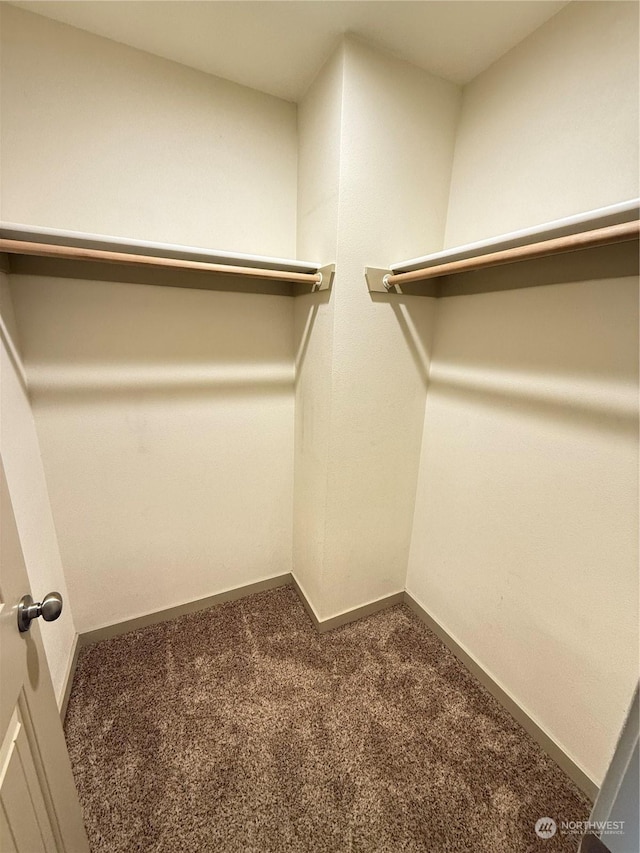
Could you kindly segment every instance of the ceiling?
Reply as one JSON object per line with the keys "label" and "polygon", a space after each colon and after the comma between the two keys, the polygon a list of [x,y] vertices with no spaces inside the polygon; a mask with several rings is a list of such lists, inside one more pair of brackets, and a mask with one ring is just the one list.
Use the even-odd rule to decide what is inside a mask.
{"label": "ceiling", "polygon": [[343,34],[351,32],[384,51],[408,61],[436,75],[464,85],[565,6],[568,1],[534,0],[295,0],[121,0],[36,1],[11,4],[183,64],[292,101],[298,101]]}

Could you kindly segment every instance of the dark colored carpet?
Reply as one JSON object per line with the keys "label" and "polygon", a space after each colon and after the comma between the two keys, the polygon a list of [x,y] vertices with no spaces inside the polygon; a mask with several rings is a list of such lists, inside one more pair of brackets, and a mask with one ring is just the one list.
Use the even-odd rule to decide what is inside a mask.
{"label": "dark colored carpet", "polygon": [[66,719],[66,734],[93,853],[182,853],[267,853],[326,852],[395,853],[406,851],[502,853],[576,851],[577,837],[537,838],[533,825],[542,815],[563,820],[587,820],[591,804],[430,631],[402,605],[324,635],[317,634],[294,591],[284,587],[87,647],[81,652]]}

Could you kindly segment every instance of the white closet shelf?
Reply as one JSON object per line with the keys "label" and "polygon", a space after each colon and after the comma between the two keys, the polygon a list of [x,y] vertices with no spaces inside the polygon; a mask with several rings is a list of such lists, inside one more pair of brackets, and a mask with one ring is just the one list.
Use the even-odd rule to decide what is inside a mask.
{"label": "white closet shelf", "polygon": [[[102,268],[101,278],[109,278],[109,267],[132,268],[142,273],[144,282],[173,286],[214,289],[254,291],[250,286],[237,287],[238,281],[250,279],[262,283],[255,292],[262,292],[291,295],[330,289],[335,269],[334,265],[321,266],[312,262],[243,254],[236,254],[188,246],[158,243],[2,222],[0,226],[0,252],[10,256],[10,271],[49,275],[78,275],[91,277],[91,269]],[[208,274],[196,283],[194,277],[175,279],[175,274]],[[144,278],[144,272],[164,275],[162,280]],[[44,259],[44,263],[33,265],[27,259]],[[117,280],[127,280],[121,277],[112,276]]]}
{"label": "white closet shelf", "polygon": [[365,275],[370,292],[401,293],[403,285],[417,283],[452,275],[597,247],[638,240],[640,233],[640,199],[635,199],[526,229],[390,265],[388,269],[365,267]]}

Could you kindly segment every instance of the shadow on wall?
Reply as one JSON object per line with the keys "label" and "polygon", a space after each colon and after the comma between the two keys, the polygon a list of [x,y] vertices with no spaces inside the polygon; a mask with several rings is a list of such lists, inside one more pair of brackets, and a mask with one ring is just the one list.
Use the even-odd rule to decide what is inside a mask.
{"label": "shadow on wall", "polygon": [[30,394],[41,402],[55,398],[56,404],[103,401],[131,396],[158,397],[191,396],[213,394],[224,397],[291,394],[293,387],[293,367],[287,363],[262,365],[254,363],[240,363],[230,366],[211,363],[195,364],[157,363],[151,365],[129,363],[119,366],[112,363],[66,366],[56,365],[50,366],[30,365],[28,369]]}
{"label": "shadow on wall", "polygon": [[471,404],[500,406],[527,416],[537,415],[632,434],[637,431],[638,403],[638,286],[636,278],[616,278],[441,299],[430,378],[433,391],[464,399]]}
{"label": "shadow on wall", "polygon": [[[639,265],[635,241],[606,247],[430,280],[412,285],[413,291],[402,295],[370,294],[371,301],[391,306],[424,385],[449,396],[466,397],[469,403],[519,408],[525,416],[537,413],[562,419],[581,418],[614,421],[616,430],[637,430],[637,353],[637,332],[634,326],[638,314],[637,277]],[[424,326],[420,305],[438,295],[435,330]],[[463,323],[463,332],[456,334],[457,323]]]}
{"label": "shadow on wall", "polygon": [[295,364],[296,378],[301,375],[307,356],[317,318],[322,306],[328,306],[331,296],[331,289],[307,295],[300,299],[300,305],[306,307],[306,315],[303,310],[295,327],[300,330],[295,336],[294,346],[295,354]]}
{"label": "shadow on wall", "polygon": [[28,397],[29,392],[27,378],[21,360],[17,343],[17,333],[9,328],[4,315],[5,307],[2,300],[0,303],[0,339],[4,345],[17,379],[26,397]]}
{"label": "shadow on wall", "polygon": [[[414,297],[406,296],[391,305],[413,359],[417,371],[426,389],[429,385],[430,363],[432,353],[434,328],[432,322],[425,322],[425,313],[421,304],[424,297]],[[437,306],[435,310],[437,324]]]}
{"label": "shadow on wall", "polygon": [[[475,406],[502,407],[525,417],[536,416],[577,423],[635,436],[638,429],[638,280],[632,277],[572,281],[565,277],[569,266],[547,258],[562,283],[542,287],[535,266],[500,267],[477,276],[456,276],[443,280],[443,290],[469,288],[465,294],[438,299],[433,346],[421,328],[419,307],[428,297],[371,294],[372,301],[390,304],[420,375],[431,392]],[[629,271],[628,257],[618,254],[624,270]],[[600,271],[596,256],[590,253],[596,265],[590,268],[593,275]]]}
{"label": "shadow on wall", "polygon": [[469,406],[487,406],[508,410],[510,414],[530,418],[538,417],[576,425],[613,432],[622,436],[635,437],[638,433],[637,389],[631,384],[612,382],[605,385],[576,376],[555,377],[542,373],[536,374],[438,362],[431,368],[431,392],[445,398],[455,399]]}
{"label": "shadow on wall", "polygon": [[285,297],[145,286],[121,283],[12,276],[12,290],[31,391],[34,398],[76,402],[132,395],[192,395],[213,393],[220,395],[292,394],[294,369],[291,335],[292,299]]}
{"label": "shadow on wall", "polygon": [[[432,312],[425,312],[425,299],[430,299],[430,296],[400,295],[391,295],[375,293],[370,293],[372,303],[388,304],[392,310],[410,353],[416,369],[426,389],[429,385],[430,362],[433,344],[434,327],[432,317]],[[437,312],[436,305],[433,311]]]}

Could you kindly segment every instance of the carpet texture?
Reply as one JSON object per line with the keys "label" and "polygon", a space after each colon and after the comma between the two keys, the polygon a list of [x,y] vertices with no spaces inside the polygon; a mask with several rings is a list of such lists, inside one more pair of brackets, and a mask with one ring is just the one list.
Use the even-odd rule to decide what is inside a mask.
{"label": "carpet texture", "polygon": [[318,635],[293,589],[286,587],[256,595],[90,646],[81,651],[66,718],[66,736],[93,853],[210,853],[398,853],[402,851],[501,853],[576,851],[576,835],[539,839],[533,830],[538,817],[586,821],[591,804],[525,732],[407,607],[400,605],[324,635]]}

